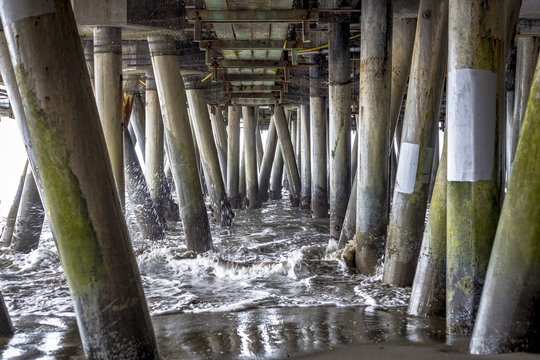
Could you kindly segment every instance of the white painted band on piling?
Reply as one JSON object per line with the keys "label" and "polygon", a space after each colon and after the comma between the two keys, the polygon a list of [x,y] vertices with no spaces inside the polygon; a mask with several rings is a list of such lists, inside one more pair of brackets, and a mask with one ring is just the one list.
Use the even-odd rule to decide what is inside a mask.
{"label": "white painted band on piling", "polygon": [[[19,20],[35,16],[39,16],[56,12],[54,2],[54,0],[11,0],[7,1],[2,1],[1,10],[4,13],[3,20],[13,23]],[[7,23],[3,25],[9,25]]]}
{"label": "white painted band on piling", "polygon": [[407,194],[411,194],[414,192],[420,149],[420,145],[418,144],[403,142],[401,146],[397,172],[396,175],[396,191]]}
{"label": "white painted band on piling", "polygon": [[495,147],[495,140],[497,77],[495,73],[488,71],[476,69],[459,69],[448,72],[448,89],[447,108],[448,130],[448,170],[447,177],[448,181],[472,182],[482,180],[490,180],[492,177]]}

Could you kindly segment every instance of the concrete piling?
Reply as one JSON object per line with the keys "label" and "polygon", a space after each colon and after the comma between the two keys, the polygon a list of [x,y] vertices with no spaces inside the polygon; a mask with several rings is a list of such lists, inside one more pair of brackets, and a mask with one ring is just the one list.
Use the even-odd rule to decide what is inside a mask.
{"label": "concrete piling", "polygon": [[[241,148],[240,154],[239,187],[239,195],[241,207],[244,207],[245,202],[247,201],[246,196],[246,161],[245,146],[245,142],[243,142]],[[244,124],[244,133],[245,131],[245,122]]]}
{"label": "concrete piling", "polygon": [[[270,121],[268,131],[267,133],[266,146],[258,178],[259,193],[260,201],[265,203],[269,197],[269,189],[271,172],[273,168],[273,164],[276,152],[277,142],[277,134],[275,129],[275,125],[273,116]],[[278,182],[281,183],[281,180]]]}
{"label": "concrete piling", "polygon": [[23,8],[15,1],[0,2],[0,14],[6,35],[26,118],[19,120],[29,159],[35,172],[48,217],[51,224],[73,302],[84,352],[87,358],[104,359],[132,354],[132,358],[145,359],[155,358],[159,356],[149,314],[112,170],[97,108],[92,99],[93,95],[74,18],[68,0],[59,0],[52,2],[27,4]]}
{"label": "concrete piling", "polygon": [[209,224],[198,174],[194,146],[189,123],[188,110],[186,106],[187,101],[182,78],[178,64],[174,42],[164,37],[155,36],[148,39],[159,99],[161,106],[165,133],[167,140],[168,154],[174,179],[181,217],[186,238],[188,249],[198,252],[203,252],[212,249],[212,241]]}
{"label": "concrete piling", "polygon": [[123,122],[122,69],[121,29],[116,27],[95,27],[93,30],[94,41],[95,93],[96,102],[99,113],[116,183],[122,206],[125,204],[125,187],[124,172],[123,149],[123,132],[125,124]]}
{"label": "concrete piling", "polygon": [[351,90],[349,41],[350,33],[350,23],[329,23],[329,113],[329,144],[330,148],[329,167],[329,179],[330,183],[329,192],[330,227],[330,236],[335,239],[339,239],[350,193],[351,177],[350,172],[351,130]]}
{"label": "concrete piling", "polygon": [[356,228],[356,222],[357,190],[357,178],[358,174],[355,175],[351,189],[350,196],[348,202],[342,230],[339,238],[338,247],[340,249],[344,248],[348,243],[349,241],[354,239]]}
{"label": "concrete piling", "polygon": [[383,283],[402,286],[412,286],[424,229],[424,222],[434,155],[435,139],[438,134],[438,125],[441,100],[446,72],[448,2],[437,0],[420,0],[419,14],[405,111],[401,146],[393,197],[386,248],[383,277]]}
{"label": "concrete piling", "polygon": [[241,207],[242,201],[239,195],[239,185],[240,163],[240,122],[241,112],[240,108],[236,108],[233,106],[228,106],[228,123],[227,159],[227,192],[229,197],[229,201],[232,207],[236,209]]}
{"label": "concrete piling", "polygon": [[442,153],[430,205],[428,220],[423,235],[421,248],[407,312],[414,316],[445,316],[446,288],[446,238],[447,174],[447,147],[445,143]]}
{"label": "concrete piling", "polygon": [[300,123],[301,137],[301,159],[300,163],[301,185],[301,199],[300,208],[305,209],[310,209],[311,197],[311,153],[310,149],[311,145],[310,136],[310,109],[308,104],[302,104],[300,113],[301,113]]}
{"label": "concrete piling", "polygon": [[227,134],[225,124],[223,120],[222,112],[219,106],[209,106],[209,110],[212,128],[212,132],[214,137],[215,145],[217,150],[221,172],[223,181],[227,181]]}
{"label": "concrete piling", "polygon": [[141,166],[136,153],[135,148],[127,129],[124,132],[124,149],[125,171],[126,192],[131,203],[139,229],[143,238],[154,241],[164,239],[165,220],[164,217],[159,215],[155,207]]}
{"label": "concrete piling", "polygon": [[[407,18],[395,17],[393,21],[392,36],[392,69],[391,92],[390,117],[390,139],[394,139],[394,134],[396,134],[396,129],[402,106],[404,96],[410,74],[413,51],[417,26],[417,18]],[[401,141],[401,130],[397,138],[398,146]]]}
{"label": "concrete piling", "polygon": [[30,168],[27,171],[21,198],[21,200],[12,240],[13,247],[16,252],[28,253],[34,250],[38,247],[41,233],[45,216],[43,205],[38,190],[34,176]]}
{"label": "concrete piling", "polygon": [[145,96],[146,100],[145,113],[145,136],[147,145],[145,147],[145,167],[146,179],[152,200],[159,217],[165,218],[165,189],[164,158],[164,133],[163,124],[155,80],[153,72],[151,69],[146,72],[146,81]]}
{"label": "concrete piling", "polygon": [[[129,124],[130,129],[132,129],[135,134],[136,143],[132,135],[132,139],[135,145],[139,147],[144,162],[146,162],[146,108],[143,102],[142,96],[139,92],[134,95],[131,120]],[[159,108],[159,101],[157,104]],[[155,85],[153,86],[155,90]],[[148,70],[147,75],[148,77]],[[146,89],[145,94],[146,96]],[[153,78],[153,72],[152,75]]]}
{"label": "concrete piling", "polygon": [[471,334],[484,281],[499,214],[498,149],[497,131],[504,112],[501,107],[504,103],[501,96],[504,83],[503,62],[505,36],[503,10],[505,1],[449,0],[449,38],[447,102],[448,144],[447,242],[446,315],[447,333],[461,335]]}
{"label": "concrete piling", "polygon": [[314,55],[311,61],[317,65],[310,66],[309,74],[310,76],[310,127],[311,149],[311,209],[313,218],[323,218],[328,217],[327,171],[327,138],[326,99],[328,88],[321,86],[322,80],[326,77],[325,72],[326,58],[322,55]]}
{"label": "concrete piling", "polygon": [[[358,161],[358,132],[356,132],[353,143],[351,153],[351,177],[352,175],[351,182],[351,192],[352,190],[352,184],[354,181],[355,176],[356,178],[356,173]],[[358,117],[356,114],[356,124],[358,124]]]}
{"label": "concrete piling", "polygon": [[392,12],[391,1],[363,0],[362,5],[361,28],[362,33],[361,44],[360,89],[359,103],[360,109],[358,157],[357,202],[356,236],[356,252],[355,259],[357,268],[364,274],[373,274],[377,263],[384,251],[388,221],[388,167],[390,136],[390,122],[391,56]]}
{"label": "concrete piling", "polygon": [[293,207],[299,206],[300,200],[300,195],[301,187],[299,174],[297,166],[290,134],[288,129],[284,110],[282,106],[279,105],[274,108],[274,120],[279,141],[279,145],[290,182],[289,183],[289,190],[291,203]]}
{"label": "concrete piling", "polygon": [[283,177],[284,161],[281,152],[281,146],[277,143],[274,155],[274,158],[271,173],[271,180],[270,185],[271,185],[269,193],[269,199],[273,200],[277,200],[282,198],[282,183]]}
{"label": "concrete piling", "polygon": [[213,137],[210,134],[212,133],[211,124],[208,108],[205,101],[204,91],[201,89],[191,89],[186,91],[189,105],[193,114],[192,119],[193,129],[196,135],[202,164],[205,170],[205,178],[211,201],[213,215],[217,222],[222,226],[231,226],[234,216],[228,200],[222,175],[216,147]]}
{"label": "concrete piling", "polygon": [[11,320],[1,292],[0,293],[0,337],[6,337],[14,335],[14,331]]}
{"label": "concrete piling", "polygon": [[0,244],[4,246],[10,246],[16,222],[18,210],[20,205],[22,195],[27,172],[28,166],[28,161],[26,161],[14,198],[11,206],[7,216],[5,224],[3,228],[0,240]]}
{"label": "concrete piling", "polygon": [[516,67],[516,79],[512,121],[508,130],[510,134],[509,138],[510,144],[508,145],[509,151],[507,154],[509,167],[507,169],[508,173],[511,173],[511,169],[518,142],[520,131],[525,113],[535,69],[536,63],[540,49],[540,39],[530,36],[519,36],[517,40]]}
{"label": "concrete piling", "polygon": [[244,140],[245,148],[244,152],[246,187],[246,195],[248,202],[248,208],[252,209],[260,207],[258,180],[257,169],[257,156],[256,158],[257,151],[256,138],[255,107],[243,106],[242,111],[244,122]]}
{"label": "concrete piling", "polygon": [[538,313],[538,299],[540,292],[540,281],[538,275],[540,271],[540,244],[538,240],[540,232],[540,204],[538,200],[540,192],[540,124],[540,61],[538,61],[521,130],[513,167],[494,242],[480,304],[470,344],[470,351],[474,354],[491,354],[517,351],[540,352],[539,334],[540,320]]}

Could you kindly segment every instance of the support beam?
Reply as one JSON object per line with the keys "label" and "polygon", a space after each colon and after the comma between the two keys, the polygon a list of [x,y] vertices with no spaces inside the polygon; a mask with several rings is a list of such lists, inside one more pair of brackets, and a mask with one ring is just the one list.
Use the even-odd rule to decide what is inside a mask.
{"label": "support beam", "polygon": [[326,105],[327,87],[323,86],[322,82],[325,77],[326,67],[326,58],[322,55],[316,55],[312,57],[312,61],[317,66],[311,66],[309,71],[310,85],[310,104],[311,160],[311,209],[313,218],[328,218],[327,170],[327,126]]}
{"label": "support beam", "polygon": [[330,110],[329,127],[329,134],[330,156],[329,160],[330,176],[329,200],[330,212],[330,236],[335,239],[339,239],[350,193],[350,155],[351,138],[350,134],[351,124],[351,90],[350,67],[350,54],[349,47],[350,23],[329,23],[329,30],[329,106]]}
{"label": "support beam", "polygon": [[354,240],[354,237],[356,229],[356,225],[357,187],[357,172],[354,177],[350,195],[347,206],[346,214],[344,220],[343,225],[338,244],[338,249],[343,249],[348,244],[350,240]]}
{"label": "support beam", "polygon": [[160,217],[153,203],[144,175],[128,130],[124,130],[124,150],[125,168],[126,190],[129,200],[132,205],[136,220],[142,237],[151,241],[162,240],[165,236],[164,232],[165,228],[165,220],[164,215]]}
{"label": "support beam", "polygon": [[153,203],[160,218],[165,218],[165,185],[164,160],[164,133],[163,124],[156,85],[153,71],[149,69],[146,75],[146,85],[145,96],[146,100],[145,113],[146,124],[145,129],[145,137],[146,139],[145,154],[146,179]]}
{"label": "support beam", "polygon": [[447,201],[447,145],[445,141],[437,174],[432,198],[431,198],[429,215],[423,236],[421,248],[407,312],[413,316],[445,316],[446,294],[446,233]]}
{"label": "support beam", "polygon": [[20,205],[25,181],[28,168],[28,162],[27,160],[19,181],[18,187],[15,194],[12,204],[8,213],[4,227],[3,227],[0,241],[0,245],[6,246],[10,246],[16,222],[18,210]]}
{"label": "support beam", "polygon": [[[418,21],[403,124],[403,132],[401,138],[401,147],[394,189],[384,264],[383,283],[400,286],[412,286],[424,229],[428,196],[440,113],[440,107],[446,73],[448,26],[448,2],[437,0],[420,0]],[[425,17],[421,14],[431,14]]]}
{"label": "support beam", "polygon": [[[146,161],[146,144],[147,140],[145,136],[146,132],[146,111],[145,106],[140,93],[136,93],[134,97],[132,115],[130,123],[130,129],[132,129],[135,134],[136,144],[139,148],[143,157],[143,161]],[[159,118],[161,122],[161,113],[159,113]],[[159,107],[159,102],[157,103],[158,107]],[[155,85],[155,79],[154,82]]]}
{"label": "support beam", "polygon": [[[93,95],[74,18],[68,0],[51,3],[28,3],[22,8],[17,0],[0,2],[0,13],[18,83],[7,85],[13,91],[20,90],[24,111],[29,116],[25,119],[18,117],[31,166],[35,169],[48,218],[51,224],[73,302],[84,352],[87,358],[102,359],[125,356],[126,352],[141,360],[159,356],[147,306],[120,201],[117,192],[96,105],[92,99]],[[7,54],[5,47],[0,53]]]}
{"label": "support beam", "polygon": [[[393,139],[396,133],[396,129],[402,106],[404,96],[410,72],[417,22],[417,18],[395,18],[393,19],[392,40],[392,69],[391,92],[390,119],[390,139]],[[401,140],[401,130],[397,139],[398,147]]]}
{"label": "support beam", "polygon": [[204,167],[205,179],[212,204],[212,214],[216,221],[223,227],[231,227],[234,216],[230,206],[221,172],[216,146],[213,138],[211,135],[212,131],[210,118],[205,98],[203,89],[191,89],[186,91],[188,101],[192,115],[192,123],[201,156],[202,167]]}
{"label": "support beam", "polygon": [[216,60],[214,63],[217,68],[243,68],[272,69],[279,68],[283,69],[292,67],[292,65],[289,61],[285,60],[227,60]]}
{"label": "support beam", "polygon": [[218,156],[222,177],[225,183],[227,180],[227,134],[225,124],[223,120],[221,108],[218,106],[209,106],[209,110],[212,127],[212,131],[214,138],[215,145],[218,153]]}
{"label": "support beam", "polygon": [[242,201],[239,194],[240,155],[240,123],[241,111],[239,107],[228,106],[228,132],[227,155],[227,192],[229,197],[229,201],[232,207],[236,209],[241,207]]}
{"label": "support beam", "polygon": [[151,54],[159,99],[162,111],[165,133],[167,140],[169,158],[174,179],[181,217],[186,238],[188,249],[198,252],[204,252],[212,248],[212,238],[198,174],[193,141],[190,128],[185,90],[179,66],[174,42],[165,37],[149,37],[148,41]]}
{"label": "support beam", "polygon": [[122,62],[121,29],[116,27],[97,27],[93,28],[94,42],[95,89],[96,102],[107,146],[109,157],[111,162],[116,183],[122,206],[125,206],[125,187],[124,172],[123,149],[123,129],[125,125],[123,121],[122,72]]}
{"label": "support beam", "polygon": [[540,271],[540,244],[539,240],[540,228],[540,204],[538,200],[540,192],[540,113],[540,61],[538,61],[524,118],[514,163],[491,254],[486,279],[470,345],[470,351],[474,354],[492,354],[518,351],[539,352],[540,346],[538,331],[540,324],[538,313],[538,298],[540,294],[540,281],[538,275]]}
{"label": "support beam", "polygon": [[390,117],[391,75],[392,56],[391,51],[392,17],[392,0],[362,0],[361,32],[361,53],[360,90],[359,103],[360,109],[358,159],[357,202],[356,237],[356,266],[363,274],[373,274],[376,266],[384,251],[388,222],[388,168],[390,137]]}
{"label": "support beam", "polygon": [[246,195],[248,202],[248,208],[252,209],[260,207],[257,171],[256,142],[256,132],[255,107],[243,107],[242,112],[244,123],[245,164],[246,178]]}
{"label": "support beam", "polygon": [[259,10],[229,10],[225,11],[219,10],[203,10],[197,9],[195,10],[186,10],[186,18],[189,22],[212,23],[224,23],[228,24],[243,23],[302,23],[306,21],[318,21],[319,15],[318,10],[273,9]]}
{"label": "support beam", "polygon": [[0,293],[0,337],[6,337],[14,335],[14,331],[11,320],[1,292]]}
{"label": "support beam", "polygon": [[227,92],[242,93],[249,93],[256,92],[254,93],[274,92],[278,91],[279,92],[284,92],[283,86],[277,85],[241,85],[237,86],[233,85],[226,85],[225,88]]}
{"label": "support beam", "polygon": [[271,200],[277,200],[282,198],[282,184],[283,176],[284,162],[283,157],[281,153],[281,147],[278,140],[275,151],[271,174],[270,190],[268,195]]}
{"label": "support beam", "polygon": [[229,40],[219,39],[217,40],[205,40],[200,42],[200,49],[203,50],[286,50],[288,51],[300,48],[301,44],[300,42],[293,40],[263,40],[258,39],[250,40]]}
{"label": "support beam", "polygon": [[301,186],[292,143],[290,134],[288,128],[284,110],[282,106],[276,106],[274,110],[274,119],[281,151],[289,178],[289,190],[291,203],[294,207],[299,206]]}
{"label": "support beam", "polygon": [[502,126],[504,77],[503,63],[505,31],[504,0],[491,0],[488,7],[483,1],[472,1],[450,0],[449,14],[448,95],[447,104],[448,134],[447,275],[446,329],[449,334],[466,335],[471,333],[484,281],[499,214],[498,153],[500,144],[497,140],[498,128]]}
{"label": "support beam", "polygon": [[310,209],[311,197],[311,157],[310,148],[311,144],[310,137],[310,107],[306,104],[302,104],[301,107],[301,162],[300,160],[301,168],[301,199],[300,208],[305,209]]}
{"label": "support beam", "polygon": [[[259,189],[259,197],[262,202],[266,202],[269,197],[268,191],[270,183],[270,178],[271,172],[273,168],[273,163],[276,155],[277,139],[277,135],[275,127],[274,117],[272,117],[269,126],[267,134],[266,147],[263,158],[260,170],[258,179]],[[281,184],[281,181],[278,182]]]}
{"label": "support beam", "polygon": [[511,135],[509,139],[511,143],[508,145],[509,151],[507,154],[509,166],[507,169],[508,173],[511,173],[511,169],[524,117],[534,73],[536,63],[540,48],[540,39],[529,36],[517,37],[516,72],[516,79],[513,110],[514,109],[511,125],[508,130]]}
{"label": "support beam", "polygon": [[276,74],[226,74],[223,81],[230,82],[235,82],[258,81],[265,81],[263,82],[273,81],[277,82],[279,81],[283,82],[285,79],[284,75]]}
{"label": "support beam", "polygon": [[45,216],[43,205],[36,184],[36,182],[31,169],[28,169],[26,175],[19,209],[12,240],[14,250],[18,252],[29,253],[38,247]]}

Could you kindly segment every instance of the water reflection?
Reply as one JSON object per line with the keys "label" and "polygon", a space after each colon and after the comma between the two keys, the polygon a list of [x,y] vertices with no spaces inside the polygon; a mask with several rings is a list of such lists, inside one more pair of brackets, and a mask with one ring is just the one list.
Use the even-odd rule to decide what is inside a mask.
{"label": "water reflection", "polygon": [[311,307],[309,308],[266,308],[233,313],[172,314],[154,317],[153,321],[162,355],[166,358],[207,359],[219,358],[223,359],[284,358],[326,350],[354,343],[375,343],[398,340],[406,341],[412,336],[421,336],[424,342],[440,342],[444,324],[439,321],[429,321],[425,319],[410,319],[400,312],[392,313],[380,310],[367,311],[360,307]]}

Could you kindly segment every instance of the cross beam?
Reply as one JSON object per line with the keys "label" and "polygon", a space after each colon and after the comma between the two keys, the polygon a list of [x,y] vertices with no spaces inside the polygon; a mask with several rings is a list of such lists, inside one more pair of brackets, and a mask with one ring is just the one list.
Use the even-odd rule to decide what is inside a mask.
{"label": "cross beam", "polygon": [[186,17],[189,22],[212,23],[302,23],[308,21],[318,21],[319,17],[318,10],[304,10],[282,9],[254,10],[186,10]]}
{"label": "cross beam", "polygon": [[300,46],[300,42],[296,41],[276,40],[204,40],[200,42],[200,49],[203,50],[289,50],[298,49]]}

